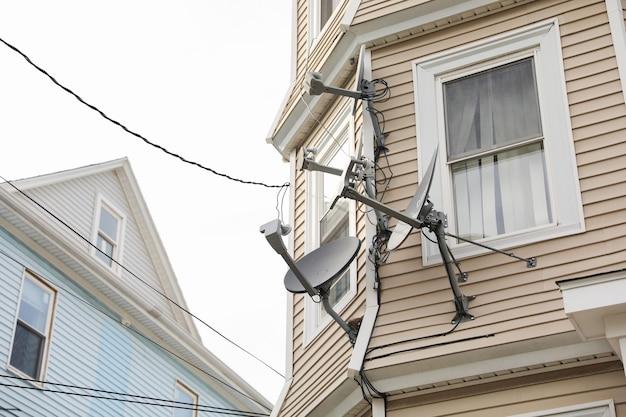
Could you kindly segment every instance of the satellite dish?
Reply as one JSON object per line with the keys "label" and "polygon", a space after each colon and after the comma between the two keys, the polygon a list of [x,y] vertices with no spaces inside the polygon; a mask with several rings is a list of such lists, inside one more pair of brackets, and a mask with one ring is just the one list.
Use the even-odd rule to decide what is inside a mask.
{"label": "satellite dish", "polygon": [[[324,245],[297,261],[295,265],[313,288],[327,291],[335,280],[341,276],[347,269],[356,256],[360,247],[360,240],[355,237],[347,237],[336,240]],[[285,274],[284,283],[287,290],[292,293],[305,293],[308,292],[291,269]]]}
{"label": "satellite dish", "polygon": [[[412,218],[417,218],[426,202],[431,185],[432,182],[437,155],[437,147],[434,152],[429,165],[417,189],[415,194],[409,203],[403,214]],[[395,249],[401,245],[410,233],[413,227],[399,220],[387,243],[387,249],[391,251]]]}

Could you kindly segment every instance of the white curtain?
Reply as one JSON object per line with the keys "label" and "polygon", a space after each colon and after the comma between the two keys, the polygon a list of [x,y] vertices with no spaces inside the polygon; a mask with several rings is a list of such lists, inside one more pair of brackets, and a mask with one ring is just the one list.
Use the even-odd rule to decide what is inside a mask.
{"label": "white curtain", "polygon": [[[479,157],[452,164],[452,179],[456,212],[457,231],[460,235],[476,239],[507,233],[549,223],[551,219],[542,142],[536,142],[483,157]],[[542,134],[533,59],[529,58],[449,82],[444,84],[445,115],[448,158],[452,160],[534,138],[541,138]]]}

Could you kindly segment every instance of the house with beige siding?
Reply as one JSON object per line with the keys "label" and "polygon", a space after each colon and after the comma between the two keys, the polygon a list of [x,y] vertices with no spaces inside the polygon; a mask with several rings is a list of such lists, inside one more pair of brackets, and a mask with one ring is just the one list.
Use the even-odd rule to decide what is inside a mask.
{"label": "house with beige siding", "polygon": [[[626,350],[626,63],[625,3],[611,0],[295,0],[293,18],[292,81],[267,140],[291,166],[291,226],[288,249],[296,260],[341,236],[357,236],[362,242],[357,258],[330,290],[331,304],[345,321],[361,320],[354,345],[342,329],[307,295],[289,294],[287,318],[287,379],[272,416],[465,416],[626,416],[626,378],[623,361]],[[456,306],[433,234],[414,230],[397,249],[372,256],[374,237],[380,233],[368,207],[345,197],[329,208],[344,184],[342,177],[300,169],[305,150],[313,148],[316,162],[344,170],[352,157],[376,158],[376,199],[395,210],[403,211],[415,193],[432,155],[438,155],[429,196],[436,208],[447,215],[447,232],[525,258],[536,257],[536,267],[448,236],[447,243],[469,279],[459,284],[463,293],[475,297],[468,305],[474,319],[452,324]],[[385,96],[365,104],[344,96],[330,94],[312,95],[306,81],[310,72],[320,73],[324,84],[358,92],[362,78],[375,81]],[[376,120],[384,133],[384,146],[375,147],[373,121],[367,106],[375,107]],[[390,217],[389,230],[398,223]]]}

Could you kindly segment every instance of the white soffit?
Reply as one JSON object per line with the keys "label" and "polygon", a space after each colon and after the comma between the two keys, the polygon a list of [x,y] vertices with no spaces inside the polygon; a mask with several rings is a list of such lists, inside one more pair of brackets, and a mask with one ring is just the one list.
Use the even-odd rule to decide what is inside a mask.
{"label": "white soffit", "polygon": [[622,313],[626,313],[626,269],[584,278],[557,281],[562,293],[565,313],[570,319],[581,336],[586,340],[596,339],[605,337],[605,317]]}

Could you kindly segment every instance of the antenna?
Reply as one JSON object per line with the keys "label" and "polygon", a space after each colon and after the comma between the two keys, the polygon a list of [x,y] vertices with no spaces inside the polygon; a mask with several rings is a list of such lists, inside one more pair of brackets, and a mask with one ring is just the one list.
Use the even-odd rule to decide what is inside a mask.
{"label": "antenna", "polygon": [[[426,205],[429,192],[434,174],[434,169],[437,157],[437,148],[436,148],[429,165],[423,176],[422,180],[404,212],[405,215],[416,218],[423,223],[425,216],[432,208],[432,204]],[[388,241],[387,246],[387,250],[394,250],[402,244],[409,234],[413,227],[406,223],[400,221],[394,229]]]}
{"label": "antenna", "polygon": [[[415,194],[404,212],[399,212],[378,201],[370,195],[363,195],[357,191],[357,185],[365,178],[372,165],[366,158],[352,159],[346,171],[344,178],[344,187],[334,203],[340,198],[349,198],[360,202],[376,210],[395,218],[399,221],[388,242],[388,251],[397,248],[406,238],[412,228],[423,229],[425,228],[435,234],[437,243],[453,294],[456,314],[451,322],[454,324],[467,320],[473,320],[474,316],[468,312],[469,304],[476,297],[463,295],[458,283],[467,281],[468,274],[461,271],[460,266],[452,254],[445,240],[446,236],[448,236],[524,261],[529,268],[537,266],[536,258],[523,258],[452,234],[445,231],[447,224],[447,215],[440,211],[434,210],[432,202],[428,200],[428,195],[434,174],[434,168],[436,163],[437,151],[436,148],[429,165]],[[453,265],[459,270],[459,275],[454,274]]]}
{"label": "antenna", "polygon": [[292,293],[306,293],[314,299],[319,297],[325,310],[340,326],[347,334],[351,343],[355,344],[358,330],[346,322],[333,310],[329,300],[329,293],[332,285],[347,269],[358,253],[361,244],[359,239],[355,237],[349,237],[338,239],[322,246],[314,251],[308,254],[296,262],[289,255],[283,243],[282,238],[286,231],[280,220],[276,219],[264,224],[260,229],[272,247],[285,261],[289,267],[284,279],[284,284],[287,290]]}
{"label": "antenna", "polygon": [[320,171],[321,172],[327,173],[332,175],[341,176],[343,172],[343,170],[320,164],[314,160],[314,156],[318,153],[316,148],[305,148],[303,155],[301,159],[298,163],[298,170]]}

